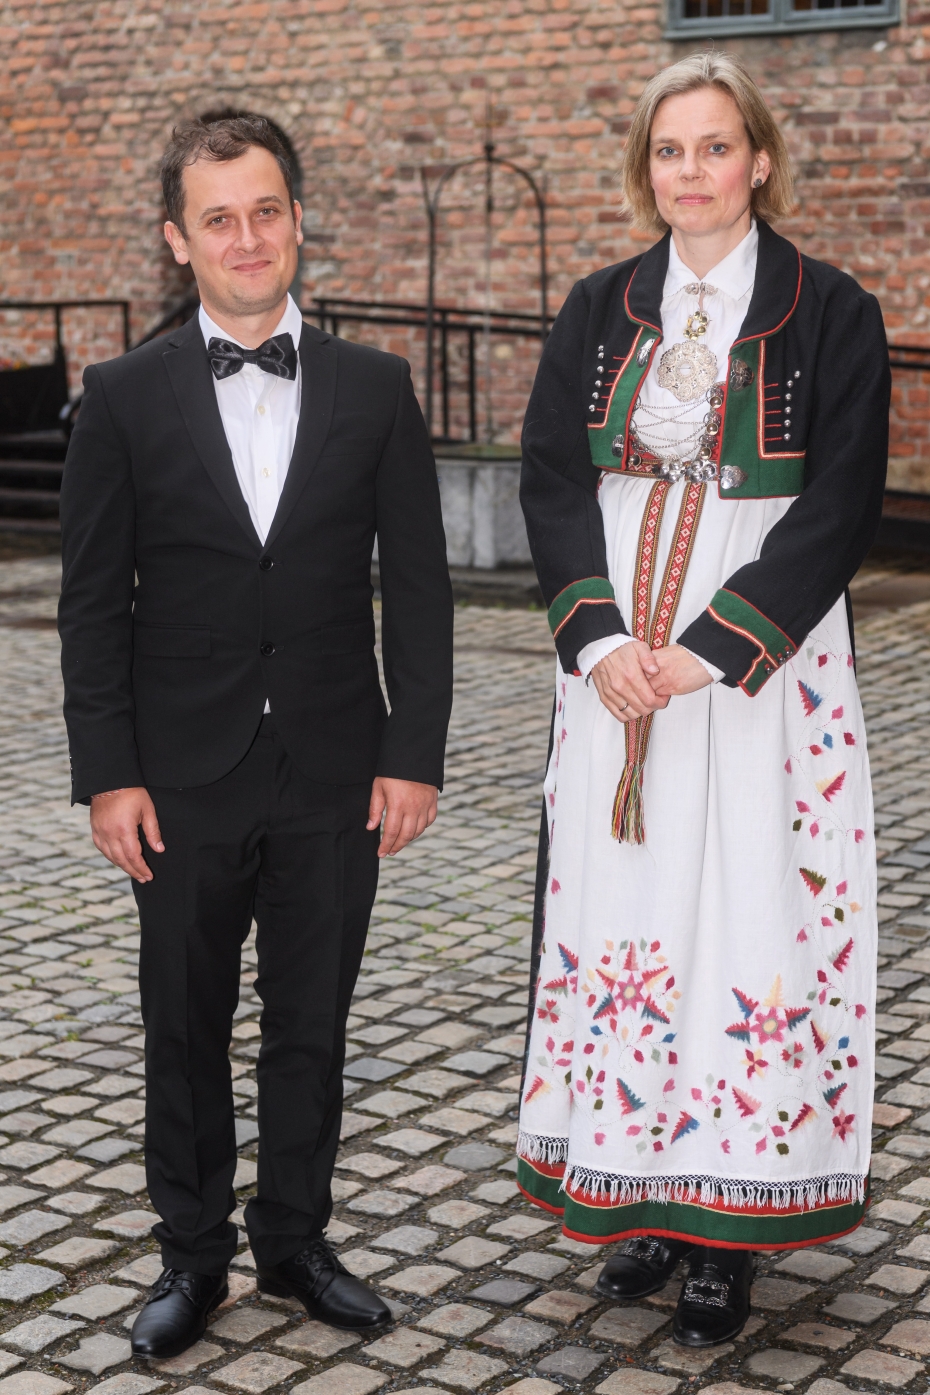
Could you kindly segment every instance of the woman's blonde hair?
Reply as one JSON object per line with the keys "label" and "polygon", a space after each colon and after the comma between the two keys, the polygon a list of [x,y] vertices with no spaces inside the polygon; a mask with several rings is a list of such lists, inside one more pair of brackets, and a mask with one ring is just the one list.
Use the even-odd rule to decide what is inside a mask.
{"label": "woman's blonde hair", "polygon": [[637,104],[633,117],[622,167],[623,204],[637,226],[653,232],[665,232],[668,226],[659,213],[650,179],[650,144],[652,127],[657,109],[664,99],[709,87],[716,87],[730,96],[740,111],[753,152],[765,151],[770,158],[771,172],[765,183],[751,193],[752,213],[766,221],[789,215],[794,206],[794,181],[789,154],[780,130],[755,81],[737,60],[728,54],[711,51],[689,56],[657,74],[648,82]]}

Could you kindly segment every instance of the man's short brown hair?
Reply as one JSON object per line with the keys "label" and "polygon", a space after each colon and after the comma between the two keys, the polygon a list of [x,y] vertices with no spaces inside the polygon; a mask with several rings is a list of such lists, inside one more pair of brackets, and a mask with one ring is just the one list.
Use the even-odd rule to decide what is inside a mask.
{"label": "man's short brown hair", "polygon": [[284,180],[290,206],[294,200],[294,175],[289,152],[275,126],[264,117],[247,111],[186,120],[175,127],[161,162],[160,172],[164,201],[169,220],[185,232],[183,223],[185,199],[183,169],[201,159],[224,162],[238,159],[251,147],[264,148],[274,156]]}

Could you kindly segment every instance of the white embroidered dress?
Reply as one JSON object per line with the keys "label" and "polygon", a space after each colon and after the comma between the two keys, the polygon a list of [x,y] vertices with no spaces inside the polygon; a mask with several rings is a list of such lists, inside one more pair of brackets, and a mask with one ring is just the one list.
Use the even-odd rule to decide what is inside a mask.
{"label": "white embroidered dress", "polygon": [[[655,715],[643,778],[644,843],[618,842],[611,834],[611,809],[625,760],[625,728],[604,709],[593,685],[558,668],[554,747],[545,783],[551,854],[541,966],[521,1112],[519,1181],[531,1198],[563,1214],[567,1233],[594,1241],[647,1232],[686,1236],[714,1244],[771,1249],[815,1242],[853,1228],[862,1218],[870,1154],[876,947],[876,869],[869,766],[843,599],[754,697],[718,682],[672,701]],[[758,557],[763,539],[792,503],[790,498],[728,500],[706,486],[671,639],[695,619],[734,570]],[[655,482],[647,477],[605,473],[600,488],[610,578],[621,610],[630,625],[644,512]],[[703,341],[724,366],[753,290],[756,230],[706,278],[709,325]],[[663,343],[677,343],[698,298],[683,288],[697,279],[681,262],[672,243],[662,308]],[[655,577],[662,577],[688,484],[684,479],[669,489],[658,535]],[[654,362],[632,422],[653,420],[648,408],[681,406],[657,381]],[[578,660],[586,673],[618,640],[590,644]],[[694,426],[683,419],[667,431],[685,437]],[[696,421],[708,410],[704,402],[690,406]]]}

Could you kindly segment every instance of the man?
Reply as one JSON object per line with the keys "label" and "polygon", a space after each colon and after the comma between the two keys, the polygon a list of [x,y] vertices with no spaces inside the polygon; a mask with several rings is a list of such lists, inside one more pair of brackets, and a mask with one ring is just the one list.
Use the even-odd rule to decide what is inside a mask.
{"label": "man", "polygon": [[[202,1336],[208,1314],[227,1294],[226,1270],[237,1249],[233,1185],[236,1151],[228,1049],[238,990],[240,946],[256,918],[262,1044],[257,1066],[260,1141],[257,1194],[244,1213],[262,1292],[298,1297],[313,1317],[349,1329],[371,1329],[391,1320],[388,1306],[340,1265],[322,1235],[332,1209],[330,1185],[340,1129],[345,1026],[376,889],[378,858],[401,850],[435,819],[451,697],[451,597],[434,461],[405,361],[309,328],[287,292],[297,268],[301,216],[285,151],[270,124],[256,116],[187,122],[175,131],[162,163],[167,239],[178,263],[191,265],[201,296],[200,314],[178,331],[85,373],[85,394],[66,462],[61,499],[64,568],[60,623],[74,800],[88,803],[95,846],[133,878],[142,929],[140,984],[146,1032],[147,1178],[165,1270],[132,1330],[133,1353],[157,1358],[178,1354]],[[377,532],[382,587],[384,672],[392,710],[387,716],[375,658],[370,563]]]}

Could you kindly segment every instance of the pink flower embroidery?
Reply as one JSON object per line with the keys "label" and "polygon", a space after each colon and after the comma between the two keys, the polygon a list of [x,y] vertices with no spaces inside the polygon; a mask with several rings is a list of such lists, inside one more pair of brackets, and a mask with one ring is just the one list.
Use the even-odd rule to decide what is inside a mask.
{"label": "pink flower embroidery", "polygon": [[755,1014],[754,1023],[750,1030],[756,1034],[760,1045],[770,1041],[781,1043],[784,1039],[784,1033],[787,1023],[775,1007],[770,1007],[763,1013],[759,1012]]}
{"label": "pink flower embroidery", "polygon": [[841,1108],[833,1118],[833,1136],[840,1138],[841,1141],[845,1141],[848,1134],[852,1134],[855,1115],[845,1113]]}
{"label": "pink flower embroidery", "polygon": [[642,982],[636,980],[632,972],[625,983],[618,983],[614,997],[618,1000],[622,1011],[627,1008],[634,1009],[644,1001],[642,993]]}

